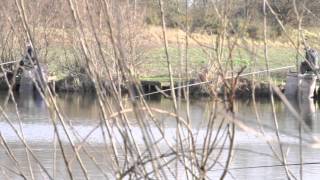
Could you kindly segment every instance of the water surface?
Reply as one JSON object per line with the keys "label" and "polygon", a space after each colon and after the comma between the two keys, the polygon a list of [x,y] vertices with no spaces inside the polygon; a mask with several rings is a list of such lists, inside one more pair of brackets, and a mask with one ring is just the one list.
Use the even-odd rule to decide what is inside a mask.
{"label": "water surface", "polygon": [[[56,179],[68,179],[61,153],[56,153],[54,146],[54,129],[45,104],[39,96],[16,96],[23,133],[26,140],[34,152],[44,165]],[[87,151],[95,158],[98,165],[108,174],[110,167],[110,158],[106,152],[105,141],[100,130],[95,128],[100,122],[100,113],[96,98],[92,95],[63,94],[58,96],[58,103],[72,136],[72,140],[77,144],[91,131],[94,131],[87,141],[89,145]],[[245,131],[238,127],[236,131],[235,149],[230,171],[225,179],[285,179],[286,177],[284,169],[279,161],[274,158],[271,150],[264,139],[251,132]],[[300,112],[306,125],[302,132],[302,136],[305,141],[303,145],[303,162],[308,164],[303,167],[303,178],[308,179],[318,179],[320,175],[320,161],[319,150],[314,146],[312,136],[319,136],[320,126],[318,119],[319,113],[318,104],[312,100],[302,102],[291,100],[292,105]],[[302,127],[285,105],[276,100],[275,109],[284,150],[289,164],[293,165],[288,167],[296,177],[300,177],[300,166],[295,165],[300,162],[299,149],[299,129]],[[272,142],[276,141],[274,130],[275,126],[271,106],[268,99],[263,99],[256,102],[257,113],[254,108],[252,100],[238,100],[235,104],[236,118],[257,132],[260,132],[256,116],[258,115],[266,135]],[[190,113],[193,130],[196,134],[196,141],[198,148],[202,147],[203,137],[207,128],[207,120],[212,109],[212,101],[205,99],[200,100],[191,100],[190,105]],[[19,139],[10,126],[2,116],[0,123],[0,131],[12,150],[24,172],[28,172],[28,163],[24,149]],[[156,114],[157,119],[164,128],[167,139],[173,143],[175,142],[176,122],[174,118],[164,114]],[[1,146],[0,151],[0,166],[5,173],[0,173],[0,178],[19,179],[16,175],[7,171],[5,167],[14,167],[14,165]],[[19,129],[19,123],[14,104],[6,99],[5,93],[0,98],[0,105],[6,104],[5,112],[16,128]],[[82,154],[91,179],[104,179],[103,175],[88,156]],[[173,112],[171,99],[159,98],[155,100],[147,100],[148,104],[152,107]],[[143,141],[140,129],[134,115],[129,113],[128,116],[131,122],[132,129],[139,146],[143,148]],[[46,179],[44,174],[32,159],[33,172],[36,179]],[[79,166],[74,163],[72,167],[75,179],[84,179]],[[70,158],[74,157],[66,136],[62,135],[62,140],[66,147],[66,153]],[[214,179],[220,177],[222,168],[215,167],[209,174],[209,178]],[[181,116],[185,117],[186,104],[183,100],[179,105]],[[114,131],[118,143],[123,143],[119,132]],[[155,136],[161,136],[155,127],[151,127]],[[220,162],[225,161],[225,157],[221,157]],[[181,178],[184,174],[180,166]],[[62,125],[57,128],[62,132]],[[275,146],[278,153],[280,147]]]}

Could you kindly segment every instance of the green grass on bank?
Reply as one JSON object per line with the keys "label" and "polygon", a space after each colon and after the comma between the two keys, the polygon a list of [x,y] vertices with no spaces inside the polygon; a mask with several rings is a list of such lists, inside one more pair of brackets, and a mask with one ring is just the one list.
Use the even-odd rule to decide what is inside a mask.
{"label": "green grass on bank", "polygon": [[[169,81],[168,71],[165,53],[162,47],[153,48],[148,49],[144,49],[144,52],[139,61],[141,61],[138,67],[139,77],[143,80],[166,82]],[[48,48],[48,55],[47,62],[49,66],[49,71],[52,72],[60,79],[68,75],[68,68],[75,68],[76,61],[74,56],[74,52],[70,50],[63,50],[63,48],[55,47]],[[215,57],[213,50],[206,49],[206,51],[199,47],[192,47],[188,49],[188,66],[190,77],[188,78],[196,78],[201,69],[207,66]],[[295,65],[296,58],[296,52],[293,48],[271,46],[268,50],[268,57],[270,65],[270,68],[277,68],[285,66]],[[252,57],[246,49],[234,49],[232,61],[234,63],[235,69],[240,69],[240,67],[246,66],[245,72],[249,72],[253,71],[253,65],[254,65]],[[173,47],[169,47],[169,55],[172,66],[173,75],[177,80],[179,72],[185,73],[186,64],[185,59],[181,59],[181,55],[184,57],[185,52],[180,52],[179,48]],[[260,47],[257,53],[257,59],[256,70],[266,70],[263,47]],[[283,73],[277,73],[273,73],[275,78],[281,80],[283,77]],[[257,76],[263,78],[264,74]],[[181,77],[182,80],[187,77]]]}
{"label": "green grass on bank", "polygon": [[[143,62],[139,68],[142,79],[149,80],[153,80],[166,81],[169,79],[168,75],[168,71],[165,53],[163,48],[154,48],[149,50],[144,56]],[[296,52],[293,48],[279,47],[270,47],[268,50],[268,56],[269,64],[271,69],[276,68],[287,66],[295,65],[296,61]],[[188,65],[189,71],[191,75],[196,75],[202,68],[206,67],[209,62],[215,57],[215,53],[211,51],[204,51],[200,48],[193,47],[193,48],[188,49]],[[245,72],[249,72],[253,71],[254,67],[254,61],[252,57],[248,51],[244,49],[236,49],[233,53],[232,61],[236,70],[242,68],[240,67],[246,66]],[[174,78],[178,76],[179,72],[185,72],[185,62],[181,62],[181,57],[181,53],[178,48],[174,48],[170,47],[169,50],[169,56],[172,66]],[[266,70],[266,65],[265,61],[263,48],[260,48],[257,53],[256,60],[256,71],[262,70]],[[283,73],[279,72],[272,73],[277,79],[281,79]],[[263,77],[263,74],[258,76],[259,77]]]}

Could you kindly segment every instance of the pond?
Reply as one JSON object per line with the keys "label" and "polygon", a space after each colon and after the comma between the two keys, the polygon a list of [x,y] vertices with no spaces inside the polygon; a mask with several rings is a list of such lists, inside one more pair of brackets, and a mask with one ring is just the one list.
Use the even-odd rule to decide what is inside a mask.
{"label": "pond", "polygon": [[[252,100],[237,100],[235,104],[236,118],[252,130],[239,127],[236,130],[233,158],[226,179],[286,179],[286,173],[284,168],[274,155],[265,140],[269,138],[278,153],[280,152],[276,142],[275,130],[271,105],[269,99],[257,99],[256,104],[256,112]],[[320,175],[320,160],[319,151],[312,136],[319,136],[320,128],[318,103],[312,100],[304,102],[290,101],[293,105],[302,115],[306,126],[302,129],[303,147],[300,153],[299,137],[300,124],[286,106],[276,99],[275,108],[283,150],[290,170],[296,177],[303,176],[304,179],[318,179]],[[86,152],[82,152],[83,161],[91,179],[104,179],[106,175],[113,179],[110,173],[110,158],[106,152],[110,142],[106,142],[101,132],[96,128],[99,124],[101,115],[96,97],[92,95],[68,94],[59,94],[57,101],[70,131],[72,135],[71,139],[77,144],[91,131],[93,131],[87,141]],[[17,106],[21,120],[21,126],[24,138],[37,157],[55,179],[68,179],[68,177],[63,158],[55,141],[54,130],[45,104],[39,96],[17,96]],[[193,130],[196,134],[196,147],[202,147],[204,135],[207,129],[207,120],[212,109],[212,103],[208,98],[190,101],[190,117]],[[0,131],[19,163],[19,168],[29,176],[28,161],[24,147],[8,123],[1,116]],[[8,169],[16,170],[15,164],[6,153],[2,145],[0,151],[0,179],[20,179]],[[174,142],[176,131],[176,122],[174,118],[165,114],[155,114],[164,130],[165,135],[170,142]],[[68,138],[62,134],[61,139],[64,144],[66,153],[71,162],[74,179],[84,179],[82,172],[68,143]],[[18,130],[20,127],[14,104],[8,101],[4,92],[0,97],[0,103],[9,118]],[[168,111],[173,111],[172,100],[164,98],[146,100],[151,107]],[[138,146],[143,148],[143,140],[138,123],[134,118],[134,115],[129,113],[127,117],[132,121],[131,126]],[[40,169],[38,164],[31,158],[34,179],[46,179],[46,175]],[[216,166],[208,174],[208,179],[216,179],[220,177],[223,167]],[[185,117],[185,111],[187,106],[184,100],[179,104],[181,116]],[[265,137],[259,136],[260,130],[257,119],[257,114],[263,127]],[[300,154],[305,164],[302,168],[302,176],[300,172]],[[115,136],[119,143],[123,143],[119,133],[115,131]],[[182,179],[186,179],[181,166],[178,171]],[[224,163],[226,154],[222,154],[220,161]],[[154,136],[158,136],[160,132],[154,131]],[[220,120],[218,120],[214,128],[218,127]],[[104,174],[98,169],[97,165],[103,170]],[[57,128],[62,131],[61,125]]]}

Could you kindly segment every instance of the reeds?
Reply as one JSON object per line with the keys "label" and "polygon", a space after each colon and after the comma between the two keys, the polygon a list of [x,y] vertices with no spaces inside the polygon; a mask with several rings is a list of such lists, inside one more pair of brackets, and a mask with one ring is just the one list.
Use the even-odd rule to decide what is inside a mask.
{"label": "reeds", "polygon": [[[0,142],[3,150],[1,156],[8,156],[13,163],[15,167],[10,167],[0,164],[3,178],[6,174],[14,174],[24,179],[38,179],[33,175],[38,168],[44,175],[43,179],[55,179],[58,173],[57,160],[59,154],[63,160],[64,168],[58,168],[66,174],[65,178],[75,179],[76,167],[80,169],[84,179],[92,179],[88,167],[91,163],[107,179],[182,179],[211,179],[211,172],[218,170],[220,179],[224,179],[228,176],[232,177],[231,167],[236,147],[237,129],[253,134],[268,144],[273,154],[269,156],[278,160],[280,164],[285,170],[287,179],[298,179],[297,175],[291,171],[282,142],[274,100],[275,95],[280,96],[281,100],[289,107],[301,126],[301,130],[308,130],[300,117],[280,91],[273,85],[268,58],[268,46],[267,15],[273,15],[286,33],[285,28],[266,0],[263,4],[264,16],[264,58],[266,66],[274,124],[273,132],[276,136],[276,142],[269,142],[261,121],[258,122],[260,129],[254,129],[236,116],[234,106],[238,80],[246,67],[235,67],[234,50],[244,45],[251,54],[252,61],[259,58],[254,50],[258,48],[257,44],[249,42],[243,36],[248,22],[245,22],[239,32],[233,34],[229,32],[234,27],[229,10],[233,8],[234,1],[228,0],[221,4],[213,2],[212,7],[219,19],[219,30],[212,44],[203,44],[197,42],[201,48],[207,55],[208,61],[206,73],[206,88],[210,89],[211,95],[210,110],[208,117],[202,120],[206,127],[201,137],[197,137],[200,131],[191,124],[189,86],[188,82],[191,78],[188,53],[189,47],[189,40],[193,38],[192,34],[189,30],[188,1],[185,2],[185,24],[181,25],[184,31],[183,40],[177,36],[181,58],[179,76],[186,77],[187,82],[180,81],[178,86],[184,86],[177,91],[173,78],[177,74],[172,71],[172,60],[168,50],[170,45],[167,38],[165,1],[158,0],[160,18],[161,18],[162,37],[168,76],[170,77],[170,87],[173,109],[172,111],[150,107],[140,86],[136,65],[140,63],[138,50],[141,39],[138,38],[139,26],[142,21],[138,11],[144,12],[135,1],[89,0],[69,0],[59,2],[64,5],[66,18],[72,22],[71,28],[63,32],[69,41],[64,43],[71,44],[77,64],[82,64],[86,73],[94,84],[100,115],[100,120],[93,129],[83,136],[78,136],[77,130],[72,128],[58,103],[54,94],[45,82],[40,68],[37,72],[42,81],[33,80],[48,109],[50,122],[54,130],[54,142],[49,142],[54,147],[53,168],[44,164],[24,136],[23,124],[12,87],[14,84],[4,77],[9,88],[8,97],[15,105],[16,116],[18,117],[19,128],[16,127],[6,112],[6,107],[2,106],[0,110],[4,121],[9,124],[24,148],[28,163],[28,169],[22,167],[20,160],[16,158],[15,150],[1,133],[0,126]],[[39,62],[46,56],[51,39],[46,39],[43,44],[33,29],[39,25],[27,22],[30,18],[25,7],[29,2],[22,0],[15,0],[14,4],[7,3],[15,12],[3,9],[5,17],[11,21],[5,27],[10,30],[6,36],[7,41],[1,42],[2,54],[6,53],[13,57],[11,50],[17,48],[17,44],[23,45],[25,39],[32,44],[35,50],[36,66],[41,67]],[[99,131],[104,140],[103,151],[106,160],[102,165],[92,153],[96,147],[87,141],[94,131]],[[296,42],[287,36],[290,42],[297,52],[297,61],[301,54],[300,45],[303,35],[303,31],[301,26],[303,13],[295,8],[297,16],[299,35]],[[176,121],[175,134],[170,134],[174,140],[170,139],[165,129],[160,123],[162,115],[170,116]],[[303,179],[303,142],[300,132],[300,179]],[[122,94],[120,85],[125,85],[128,90],[128,97]],[[220,87],[224,87],[223,98],[217,96]],[[129,116],[130,112],[134,116],[135,126]],[[41,55],[39,45],[45,49],[45,53]],[[185,109],[180,106],[182,102],[188,103]],[[257,118],[259,121],[259,114],[258,110],[254,104]],[[49,11],[44,16],[52,17],[50,13],[55,13]],[[46,29],[45,37],[51,36]],[[106,90],[105,82],[110,83]],[[5,73],[5,68],[1,66],[1,70]],[[1,56],[4,62],[6,56]],[[66,143],[62,137],[67,137]],[[20,17],[13,21],[15,16]],[[137,131],[141,138],[136,136]],[[13,43],[8,43],[10,38]],[[253,102],[255,98],[253,93]]]}

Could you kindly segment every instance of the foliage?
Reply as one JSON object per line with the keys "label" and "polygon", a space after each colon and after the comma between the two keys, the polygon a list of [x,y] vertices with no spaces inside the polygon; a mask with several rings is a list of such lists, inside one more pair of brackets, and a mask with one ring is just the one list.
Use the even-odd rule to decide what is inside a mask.
{"label": "foliage", "polygon": [[[297,26],[297,22],[296,11],[305,17],[303,23],[306,26],[316,27],[319,23],[319,21],[314,21],[313,16],[317,16],[320,14],[319,9],[320,5],[311,0],[296,1],[296,10],[293,1],[289,0],[274,0],[270,1],[269,0],[270,6],[277,15],[282,24],[289,27],[293,27]],[[219,27],[220,25],[218,21],[219,16],[216,12],[216,9],[218,9],[223,5],[225,1],[211,2],[212,1],[193,0],[188,7],[189,19],[188,19],[191,31],[192,32],[205,32],[209,34],[215,34],[219,33]],[[249,21],[250,25],[247,30],[248,36],[254,39],[259,39],[260,34],[262,27],[254,24],[261,24],[263,21],[263,16],[262,11],[263,1],[249,0],[241,0],[234,2],[234,5],[226,12],[231,19],[236,19],[234,22],[236,27],[238,21]],[[167,0],[165,1],[166,13],[166,22],[168,27],[178,27],[183,28],[185,23],[185,1],[179,0],[173,1]],[[156,2],[152,1],[152,3],[142,3],[141,5],[148,9],[149,9],[145,19],[148,24],[153,25],[159,25],[160,21]],[[283,35],[283,31],[275,17],[270,12],[268,15],[268,25],[273,37],[277,37]]]}

